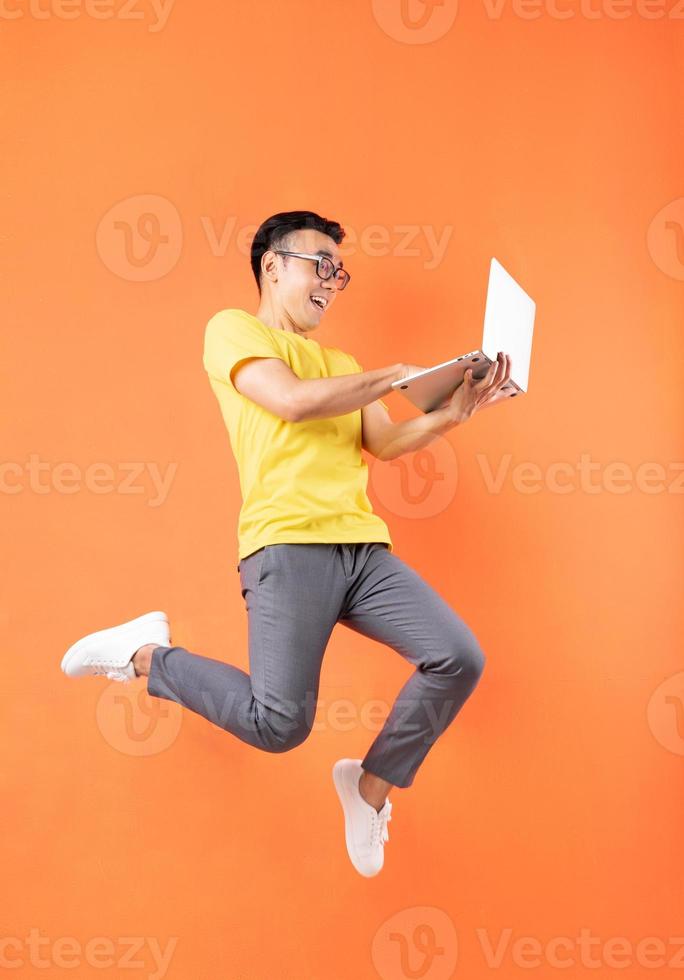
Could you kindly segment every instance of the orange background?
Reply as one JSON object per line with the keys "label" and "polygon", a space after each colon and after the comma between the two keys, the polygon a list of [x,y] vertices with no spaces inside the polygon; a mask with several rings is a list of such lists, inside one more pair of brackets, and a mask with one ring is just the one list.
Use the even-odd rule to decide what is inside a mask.
{"label": "orange background", "polygon": [[[637,960],[638,941],[657,936],[672,959],[680,933],[684,682],[681,674],[682,383],[684,269],[683,19],[592,17],[568,0],[573,17],[488,17],[484,4],[465,4],[442,34],[419,44],[396,2],[176,3],[160,31],[150,4],[136,3],[142,18],[77,16],[36,16],[16,2],[23,16],[0,21],[4,81],[2,177],[2,335],[4,572],[2,594],[3,898],[2,954],[23,964],[13,975],[47,975],[29,959],[29,930],[48,938],[40,950],[58,976],[58,939],[107,937],[122,956],[122,937],[141,937],[136,969],[94,967],[82,955],[71,976],[153,976],[149,941],[178,940],[164,977],[239,980],[557,976],[543,950],[552,939],[591,933],[600,968],[591,971],[574,946],[565,978],[612,972],[606,944],[622,937],[623,977],[665,975]],[[393,651],[338,625],[324,659],[317,730],[295,751],[275,756],[249,748],[204,719],[134,687],[61,675],[60,656],[79,636],[161,607],[169,613],[174,643],[247,669],[247,621],[236,570],[239,485],[228,438],[202,366],[203,326],[217,309],[258,307],[245,240],[274,211],[303,208],[340,221],[351,233],[344,260],[355,280],[316,333],[319,343],[349,350],[367,370],[403,361],[429,366],[479,344],[489,261],[495,255],[538,301],[528,396],[484,412],[397,466],[368,459],[373,504],[390,526],[396,553],[434,585],[473,629],[489,659],[481,683],[451,727],[433,747],[409,791],[396,788],[384,871],[369,881],[349,863],[330,768],[340,756],[362,757],[375,734],[359,718],[374,698],[390,704],[412,668]],[[527,493],[512,472],[520,463],[577,465],[585,453],[596,464],[593,493],[570,476]],[[607,488],[608,466],[617,461],[633,476],[645,461],[665,467],[664,492],[649,492],[633,478],[623,494]],[[542,966],[531,972],[512,945],[525,936],[540,943]],[[170,489],[155,505],[150,471],[172,465]],[[487,966],[481,930],[506,946],[500,967]],[[115,489],[98,491],[90,466],[110,465]],[[387,397],[395,421],[416,414],[400,395]],[[484,474],[510,460],[500,490],[488,488]],[[134,493],[122,488],[125,467],[145,466]],[[439,261],[432,261],[427,233],[449,241]],[[331,712],[347,698],[357,714],[350,725]],[[40,488],[25,467],[43,462]],[[74,464],[68,493],[59,463]],[[431,16],[452,16],[448,2]]]}

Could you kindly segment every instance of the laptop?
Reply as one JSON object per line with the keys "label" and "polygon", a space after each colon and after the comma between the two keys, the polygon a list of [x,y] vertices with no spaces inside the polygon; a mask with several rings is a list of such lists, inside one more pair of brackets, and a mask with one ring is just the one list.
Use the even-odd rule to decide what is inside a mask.
{"label": "laptop", "polygon": [[500,351],[511,357],[511,376],[506,385],[477,411],[527,392],[536,303],[495,258],[491,258],[481,349],[470,352],[409,377],[392,382],[392,389],[399,391],[425,414],[443,406],[462,382],[466,369],[473,368],[473,381],[484,377]]}

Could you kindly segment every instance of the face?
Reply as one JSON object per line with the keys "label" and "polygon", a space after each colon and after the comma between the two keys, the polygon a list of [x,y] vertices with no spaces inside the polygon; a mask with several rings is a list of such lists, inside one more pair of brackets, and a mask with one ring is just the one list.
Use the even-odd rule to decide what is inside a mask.
{"label": "face", "polygon": [[[317,328],[326,312],[330,310],[337,297],[337,284],[333,277],[323,281],[317,274],[317,265],[314,261],[293,256],[284,256],[270,252],[264,257],[263,270],[263,287],[269,291],[270,306],[274,314],[287,320],[298,333],[305,333]],[[315,255],[324,254],[332,260],[336,268],[343,266],[338,247],[332,238],[312,229],[300,229],[293,233],[282,247],[287,250]]]}

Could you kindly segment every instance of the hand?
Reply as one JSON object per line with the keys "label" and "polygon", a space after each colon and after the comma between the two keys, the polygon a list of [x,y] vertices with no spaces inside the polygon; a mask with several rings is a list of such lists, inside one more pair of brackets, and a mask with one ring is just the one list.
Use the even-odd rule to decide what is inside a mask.
{"label": "hand", "polygon": [[456,389],[453,394],[441,407],[448,407],[455,421],[462,423],[466,421],[480,408],[493,399],[496,395],[509,381],[511,370],[511,359],[509,355],[499,352],[496,361],[491,364],[486,375],[478,381],[472,380],[473,368],[468,368],[465,373],[463,381]]}

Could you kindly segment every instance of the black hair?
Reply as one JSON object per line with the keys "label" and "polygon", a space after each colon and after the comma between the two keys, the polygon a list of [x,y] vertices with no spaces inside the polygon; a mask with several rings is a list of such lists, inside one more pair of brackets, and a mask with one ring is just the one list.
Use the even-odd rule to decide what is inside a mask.
{"label": "black hair", "polygon": [[261,259],[266,251],[276,248],[288,248],[290,234],[302,228],[316,230],[332,238],[337,245],[341,244],[345,234],[344,228],[337,222],[323,217],[311,211],[291,211],[274,214],[262,223],[255,234],[251,247],[251,265],[260,295],[262,291],[261,280]]}

